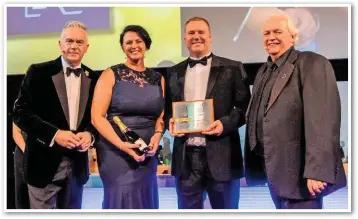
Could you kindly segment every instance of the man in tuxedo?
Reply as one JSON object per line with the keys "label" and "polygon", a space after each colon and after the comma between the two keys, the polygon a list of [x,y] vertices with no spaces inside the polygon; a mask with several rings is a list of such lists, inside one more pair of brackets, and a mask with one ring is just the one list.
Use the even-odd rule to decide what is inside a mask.
{"label": "man in tuxedo", "polygon": [[[247,76],[242,63],[217,56],[211,53],[211,42],[210,25],[206,19],[199,17],[193,17],[186,22],[184,40],[191,57],[168,69],[166,94],[167,102],[166,119],[169,123],[169,131],[175,137],[174,141],[172,165],[172,173],[176,178],[176,187],[178,198],[178,209],[199,209],[203,208],[204,195],[206,191],[213,209],[223,209],[238,208],[239,196],[239,180],[243,175],[243,163],[238,128],[243,125],[245,121],[244,117],[250,98],[250,91],[246,81]],[[179,101],[204,100],[205,99],[213,99],[215,120],[203,133],[174,135],[173,130],[173,124],[171,103]]]}
{"label": "man in tuxedo", "polygon": [[55,60],[38,64],[31,64],[21,85],[19,96],[14,105],[14,121],[27,135],[25,153],[25,178],[28,184],[30,203],[30,208],[43,209],[59,208],[64,209],[76,209],[81,208],[83,186],[88,179],[88,148],[93,144],[96,131],[91,124],[90,111],[93,93],[97,77],[93,71],[81,63],[82,59],[88,48],[87,29],[85,25],[79,22],[74,21],[66,24],[63,29],[59,43],[59,47],[62,55]]}
{"label": "man in tuxedo", "polygon": [[272,198],[277,209],[321,209],[323,196],[328,194],[346,185],[346,179],[340,155],[340,100],[334,72],[330,63],[324,56],[311,52],[300,52],[294,49],[294,45],[298,38],[298,32],[293,23],[286,15],[273,15],[267,19],[263,26],[262,32],[264,48],[269,55],[267,61],[259,70],[254,83],[252,97],[247,112],[247,123],[245,153],[245,166],[246,180],[249,185],[259,185],[267,182]]}

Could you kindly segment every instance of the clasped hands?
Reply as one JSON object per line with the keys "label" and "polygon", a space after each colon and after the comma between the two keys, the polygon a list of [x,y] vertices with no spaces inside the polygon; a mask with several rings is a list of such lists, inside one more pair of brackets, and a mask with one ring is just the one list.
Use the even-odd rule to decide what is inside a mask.
{"label": "clasped hands", "polygon": [[56,143],[68,149],[75,149],[80,152],[84,152],[88,150],[91,145],[92,139],[92,134],[86,131],[84,132],[79,132],[76,134],[70,131],[60,130],[59,131],[54,139]]}

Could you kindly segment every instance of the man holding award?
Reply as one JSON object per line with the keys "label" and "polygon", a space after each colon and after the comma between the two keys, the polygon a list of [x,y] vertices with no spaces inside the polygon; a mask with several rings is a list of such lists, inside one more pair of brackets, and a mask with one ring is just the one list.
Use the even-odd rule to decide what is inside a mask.
{"label": "man holding award", "polygon": [[167,75],[166,98],[168,106],[165,117],[169,124],[169,130],[172,136],[175,136],[174,142],[172,166],[172,175],[176,177],[176,185],[179,209],[203,209],[204,192],[207,192],[213,209],[223,209],[238,208],[239,188],[238,181],[243,175],[243,165],[238,128],[245,123],[244,115],[251,95],[249,88],[245,81],[247,77],[242,63],[213,55],[211,51],[211,42],[210,25],[206,19],[199,17],[190,18],[186,23],[184,40],[191,56],[182,62],[168,69]]}

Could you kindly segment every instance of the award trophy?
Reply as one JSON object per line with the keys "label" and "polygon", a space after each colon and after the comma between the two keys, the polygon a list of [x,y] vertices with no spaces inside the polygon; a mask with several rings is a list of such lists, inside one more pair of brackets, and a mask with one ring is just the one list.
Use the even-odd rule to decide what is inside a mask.
{"label": "award trophy", "polygon": [[215,121],[214,120],[213,99],[205,99],[207,100],[187,101],[177,102],[173,102],[172,106],[173,110],[174,128],[173,132],[176,134],[195,133],[202,131]]}

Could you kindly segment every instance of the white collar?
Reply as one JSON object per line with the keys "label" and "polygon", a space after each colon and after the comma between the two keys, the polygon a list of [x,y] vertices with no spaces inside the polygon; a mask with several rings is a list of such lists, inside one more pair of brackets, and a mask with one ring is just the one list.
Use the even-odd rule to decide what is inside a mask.
{"label": "white collar", "polygon": [[199,60],[206,56],[208,57],[211,53],[210,51],[208,54],[199,58],[197,58],[190,56],[189,58],[193,60]]}
{"label": "white collar", "polygon": [[[66,73],[67,66],[68,67],[72,68],[66,61],[63,57],[64,56],[61,56],[61,60],[63,69],[63,72]],[[79,68],[81,68],[81,62],[79,65],[74,68],[74,69]]]}

